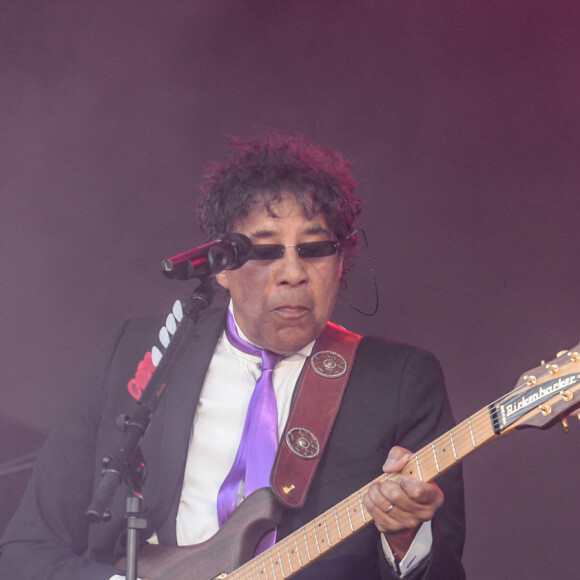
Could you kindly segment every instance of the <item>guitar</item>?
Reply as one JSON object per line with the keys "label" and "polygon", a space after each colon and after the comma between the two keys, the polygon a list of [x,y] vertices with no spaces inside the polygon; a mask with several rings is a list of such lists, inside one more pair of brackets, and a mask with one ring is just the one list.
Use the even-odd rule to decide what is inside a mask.
{"label": "guitar", "polygon": [[[265,532],[280,521],[282,510],[268,488],[259,489],[244,500],[226,524],[208,541],[192,546],[165,546],[147,545],[142,548],[139,559],[139,577],[151,580],[171,579],[176,580],[280,580],[289,578],[373,521],[363,505],[362,498],[372,484],[396,477],[400,474],[383,474],[256,557],[252,557],[257,542]],[[566,416],[580,406],[580,343],[573,349],[559,353],[556,359],[528,371],[521,376],[513,390],[476,413],[416,452],[400,473],[429,483],[487,443],[517,429],[528,427],[548,428],[561,419],[567,431]]]}

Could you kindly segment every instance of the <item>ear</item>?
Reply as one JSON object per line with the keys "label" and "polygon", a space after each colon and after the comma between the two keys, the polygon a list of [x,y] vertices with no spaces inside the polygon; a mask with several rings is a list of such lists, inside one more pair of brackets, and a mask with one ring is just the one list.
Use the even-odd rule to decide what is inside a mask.
{"label": "ear", "polygon": [[219,285],[226,289],[229,289],[229,283],[228,272],[224,270],[216,274],[215,278]]}
{"label": "ear", "polygon": [[338,270],[339,270],[338,274],[339,279],[341,279],[343,274],[344,268],[344,255],[342,252],[339,257],[339,259]]}

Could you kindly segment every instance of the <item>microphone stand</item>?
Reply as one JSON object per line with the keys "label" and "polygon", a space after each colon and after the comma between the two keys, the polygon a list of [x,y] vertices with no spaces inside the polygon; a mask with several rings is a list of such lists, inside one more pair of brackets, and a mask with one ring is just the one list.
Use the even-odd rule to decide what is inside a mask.
{"label": "microphone stand", "polygon": [[176,362],[180,359],[195,331],[195,327],[203,310],[210,306],[213,300],[214,290],[209,276],[202,276],[199,285],[192,294],[189,305],[184,312],[184,316],[165,352],[141,396],[138,408],[131,417],[124,415],[120,416],[117,423],[125,435],[115,455],[103,458],[102,478],[97,487],[85,515],[90,522],[108,521],[112,518],[108,507],[120,483],[125,480],[128,490],[126,505],[127,535],[126,580],[137,580],[138,540],[139,530],[147,529],[147,521],[141,515],[143,499],[141,492],[146,476],[146,466],[139,443],[147,431],[152,414],[157,406],[174,372]]}

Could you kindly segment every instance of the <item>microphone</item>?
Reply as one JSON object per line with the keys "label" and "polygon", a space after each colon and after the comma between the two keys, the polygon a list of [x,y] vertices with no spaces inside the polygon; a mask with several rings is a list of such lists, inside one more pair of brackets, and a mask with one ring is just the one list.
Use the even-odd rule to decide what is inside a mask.
{"label": "microphone", "polygon": [[252,242],[247,236],[237,233],[227,234],[221,238],[177,255],[167,259],[163,259],[161,265],[163,274],[170,279],[176,278],[186,280],[196,277],[212,276],[225,269],[232,270],[239,268],[248,260],[252,246]]}

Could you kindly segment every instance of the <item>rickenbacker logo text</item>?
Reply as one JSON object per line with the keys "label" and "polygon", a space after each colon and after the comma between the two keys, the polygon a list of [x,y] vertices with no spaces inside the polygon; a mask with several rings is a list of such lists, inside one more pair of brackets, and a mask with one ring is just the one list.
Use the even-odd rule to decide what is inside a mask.
{"label": "rickenbacker logo text", "polygon": [[554,381],[540,385],[532,394],[526,395],[522,395],[518,398],[508,403],[500,405],[502,416],[506,419],[520,411],[527,409],[527,407],[539,404],[548,398],[568,387],[577,383],[580,375],[569,375],[554,380]]}

